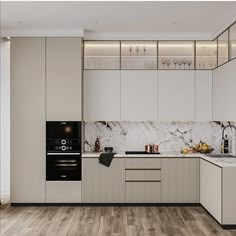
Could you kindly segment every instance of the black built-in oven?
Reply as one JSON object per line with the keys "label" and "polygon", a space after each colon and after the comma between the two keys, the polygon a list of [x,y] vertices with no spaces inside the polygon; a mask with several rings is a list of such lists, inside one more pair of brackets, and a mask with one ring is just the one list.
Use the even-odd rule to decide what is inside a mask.
{"label": "black built-in oven", "polygon": [[62,121],[61,122],[55,121],[47,121],[46,124],[46,181],[81,181],[81,122],[76,121],[76,122],[68,121],[70,122]]}

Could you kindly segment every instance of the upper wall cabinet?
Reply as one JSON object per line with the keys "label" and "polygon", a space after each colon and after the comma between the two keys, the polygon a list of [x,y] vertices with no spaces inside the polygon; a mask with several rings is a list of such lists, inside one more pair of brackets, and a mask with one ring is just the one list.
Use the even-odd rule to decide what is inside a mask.
{"label": "upper wall cabinet", "polygon": [[230,59],[232,59],[236,57],[236,23],[232,25],[229,30],[230,40],[230,46],[229,44],[230,50]]}
{"label": "upper wall cabinet", "polygon": [[47,38],[46,41],[46,109],[46,117],[48,121],[56,121],[60,120],[71,121],[81,120],[81,93],[82,95],[81,86],[81,79],[82,75],[81,66],[81,38],[73,37],[75,38],[68,38],[65,37],[61,38]]}
{"label": "upper wall cabinet", "polygon": [[216,40],[214,41],[197,41],[196,44],[196,69],[202,70],[207,69],[211,69],[211,70],[217,67],[217,42]]}
{"label": "upper wall cabinet", "polygon": [[84,121],[120,121],[120,70],[107,71],[109,70],[101,70],[97,71],[93,70],[85,70],[84,73]]}
{"label": "upper wall cabinet", "polygon": [[158,68],[161,69],[181,69],[185,70],[190,69],[194,69],[194,42],[192,41],[162,41],[158,42]]}
{"label": "upper wall cabinet", "polygon": [[109,69],[111,70],[116,69],[120,69],[120,41],[85,41],[84,44],[84,69],[97,69],[95,70],[101,69],[101,70],[105,69]]}
{"label": "upper wall cabinet", "polygon": [[210,70],[205,70],[199,71],[196,71],[196,121],[212,121],[212,71]]}
{"label": "upper wall cabinet", "polygon": [[219,66],[227,62],[229,58],[229,50],[228,39],[229,33],[228,35],[228,30],[225,31],[225,32],[221,34],[218,38],[218,66]]}
{"label": "upper wall cabinet", "polygon": [[152,70],[157,69],[157,41],[122,41],[121,44],[121,69],[139,69]]}
{"label": "upper wall cabinet", "polygon": [[158,121],[195,121],[195,71],[185,71],[158,71]]}
{"label": "upper wall cabinet", "polygon": [[132,70],[126,71],[121,71],[121,120],[126,121],[153,121],[157,120],[157,71],[153,70],[154,71],[139,71],[135,70],[131,71]]}
{"label": "upper wall cabinet", "polygon": [[235,121],[236,119],[236,111],[235,107],[236,95],[235,91],[236,85],[236,81],[235,77],[236,71],[236,60],[233,60],[228,63],[218,68],[213,71],[213,120],[220,121]]}

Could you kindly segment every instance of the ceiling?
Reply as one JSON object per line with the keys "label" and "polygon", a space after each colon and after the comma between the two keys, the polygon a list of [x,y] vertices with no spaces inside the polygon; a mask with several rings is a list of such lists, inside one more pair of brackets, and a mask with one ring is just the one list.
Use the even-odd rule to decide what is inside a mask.
{"label": "ceiling", "polygon": [[140,2],[67,2],[21,2],[3,1],[1,4],[1,27],[3,36],[24,35],[83,35],[88,38],[121,38],[172,39],[174,38],[179,39],[211,39],[236,20],[236,2],[232,1],[229,2],[225,1],[218,2],[214,1],[208,2],[150,2],[146,1]]}

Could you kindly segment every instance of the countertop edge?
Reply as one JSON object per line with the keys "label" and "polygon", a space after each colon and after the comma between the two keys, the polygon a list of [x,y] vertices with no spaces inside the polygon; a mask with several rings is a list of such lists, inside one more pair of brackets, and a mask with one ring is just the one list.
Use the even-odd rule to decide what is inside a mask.
{"label": "countertop edge", "polygon": [[[150,154],[146,155],[142,154],[141,155],[135,154],[136,155],[131,154],[127,154],[123,153],[119,154],[119,153],[114,155],[114,158],[123,158],[121,159],[141,158],[153,159],[160,158],[178,158],[182,159],[187,158],[189,159],[196,158],[202,159],[220,168],[231,168],[236,167],[236,163],[227,163],[221,162],[217,159],[219,158],[214,158],[207,156],[203,154],[167,154]],[[82,158],[85,159],[94,159],[98,158],[101,153],[82,153]]]}

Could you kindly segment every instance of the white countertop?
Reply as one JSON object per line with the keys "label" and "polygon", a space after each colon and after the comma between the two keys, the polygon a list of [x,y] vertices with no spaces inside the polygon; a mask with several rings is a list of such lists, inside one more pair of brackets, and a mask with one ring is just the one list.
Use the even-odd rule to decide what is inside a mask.
{"label": "white countertop", "polygon": [[[113,157],[118,158],[143,158],[141,157],[146,158],[200,158],[205,160],[220,167],[236,167],[236,157],[234,158],[216,158],[210,157],[206,155],[199,153],[190,154],[172,153],[152,154],[144,155],[146,154],[132,154],[118,153]],[[85,158],[98,158],[101,153],[89,152],[85,152],[87,153],[82,153],[82,157]]]}

